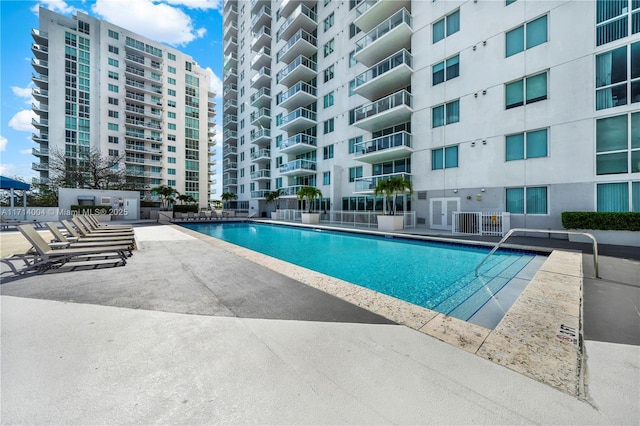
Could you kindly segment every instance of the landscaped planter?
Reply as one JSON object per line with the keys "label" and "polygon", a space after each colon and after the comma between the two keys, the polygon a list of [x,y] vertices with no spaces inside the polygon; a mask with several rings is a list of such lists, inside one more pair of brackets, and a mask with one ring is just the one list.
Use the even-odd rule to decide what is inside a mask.
{"label": "landscaped planter", "polygon": [[305,224],[318,224],[319,222],[319,218],[320,214],[318,213],[303,213],[301,214],[302,218],[302,223]]}
{"label": "landscaped planter", "polygon": [[391,231],[402,230],[404,227],[404,215],[377,215],[378,227],[379,230]]}
{"label": "landscaped planter", "polygon": [[[603,230],[592,230],[586,229],[572,230],[569,231],[583,232],[588,233],[594,236],[599,244],[605,244],[640,247],[640,232],[636,231]],[[587,237],[573,234],[569,234],[569,241],[576,242],[593,242]]]}

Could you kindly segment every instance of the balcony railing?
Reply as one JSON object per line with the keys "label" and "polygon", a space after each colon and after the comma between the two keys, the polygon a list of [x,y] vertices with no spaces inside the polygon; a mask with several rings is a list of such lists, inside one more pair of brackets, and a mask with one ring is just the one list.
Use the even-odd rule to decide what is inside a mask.
{"label": "balcony railing", "polygon": [[276,104],[281,104],[294,95],[300,92],[307,93],[315,97],[317,93],[317,91],[315,87],[307,83],[300,81],[288,90],[280,93],[276,97]]}
{"label": "balcony railing", "polygon": [[270,129],[264,128],[263,128],[259,130],[254,130],[250,132],[250,139],[252,142],[258,139],[263,138],[270,138],[271,134]]}
{"label": "balcony railing", "polygon": [[363,120],[392,109],[399,106],[404,105],[412,108],[412,96],[407,90],[402,90],[379,100],[355,109],[354,108],[352,116],[353,122],[349,124],[357,123],[359,121]]}
{"label": "balcony railing", "polygon": [[283,126],[299,118],[305,118],[313,121],[317,121],[317,114],[309,109],[303,108],[298,108],[289,114],[285,116],[280,117],[275,121],[277,121],[276,126]]}
{"label": "balcony railing", "polygon": [[280,150],[284,150],[301,144],[315,147],[317,144],[317,138],[306,134],[300,133],[288,138],[289,139],[283,140],[280,144]]}
{"label": "balcony railing", "polygon": [[403,8],[381,24],[372,30],[356,42],[356,46],[355,53],[357,53],[391,31],[395,28],[403,24],[407,24],[410,27],[412,27],[412,17],[407,10]]}
{"label": "balcony railing", "polygon": [[402,131],[370,140],[355,144],[356,156],[369,154],[394,148],[402,146],[412,148],[412,135],[406,131]]}
{"label": "balcony railing", "polygon": [[383,60],[356,77],[353,81],[353,88],[356,89],[361,86],[402,65],[406,65],[412,68],[412,55],[405,49],[400,51]]}
{"label": "balcony railing", "polygon": [[298,41],[303,40],[315,47],[317,47],[317,39],[305,30],[301,29],[292,36],[284,47],[278,52],[277,57],[277,61],[280,61],[283,56],[295,45]]}
{"label": "balcony railing", "polygon": [[317,15],[314,11],[304,4],[300,4],[292,13],[281,25],[278,31],[277,36],[278,39],[285,38],[288,33],[287,30],[299,17],[303,15],[308,18],[307,22],[312,21],[310,22],[317,26]]}
{"label": "balcony railing", "polygon": [[315,72],[317,71],[317,64],[313,61],[306,57],[302,55],[300,55],[285,68],[278,73],[276,77],[278,83],[284,79],[293,71],[300,66],[304,66]]}
{"label": "balcony railing", "polygon": [[303,159],[299,159],[287,163],[283,165],[279,168],[279,172],[284,173],[296,171],[310,171],[312,172],[317,170],[317,166],[316,162],[309,160]]}
{"label": "balcony railing", "polygon": [[251,173],[251,179],[259,179],[270,178],[271,176],[271,170],[266,169],[263,169],[252,172]]}
{"label": "balcony railing", "polygon": [[401,177],[411,181],[411,174],[404,172],[395,173],[365,177],[355,178],[355,192],[372,192],[376,188],[379,181],[388,179],[392,177]]}
{"label": "balcony railing", "polygon": [[261,158],[270,158],[271,154],[270,150],[268,149],[263,149],[252,152],[250,156],[252,161]]}

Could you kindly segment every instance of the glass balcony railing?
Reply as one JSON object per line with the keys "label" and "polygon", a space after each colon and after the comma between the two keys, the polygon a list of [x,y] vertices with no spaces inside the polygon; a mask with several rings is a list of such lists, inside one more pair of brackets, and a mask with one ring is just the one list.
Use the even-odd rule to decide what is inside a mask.
{"label": "glass balcony railing", "polygon": [[410,27],[412,27],[412,17],[408,11],[403,8],[388,19],[379,25],[359,40],[356,43],[355,53],[357,53],[397,27],[403,24],[406,24]]}
{"label": "glass balcony railing", "polygon": [[270,138],[271,134],[270,129],[263,128],[259,130],[254,130],[250,132],[250,141],[254,141],[261,138]]}
{"label": "glass balcony railing", "polygon": [[270,88],[266,87],[263,87],[258,91],[251,95],[250,102],[252,105],[259,97],[264,96],[271,97],[271,92]]}
{"label": "glass balcony railing", "polygon": [[352,82],[352,87],[355,89],[369,82],[401,65],[406,65],[412,68],[412,55],[405,49],[402,50],[381,61],[363,73],[357,76]]}
{"label": "glass balcony railing", "polygon": [[388,135],[355,144],[356,155],[364,155],[402,146],[412,147],[412,135],[405,131],[403,131]]}
{"label": "glass balcony railing", "polygon": [[257,171],[251,172],[251,179],[271,178],[271,170],[266,169],[262,169]]}
{"label": "glass balcony railing", "polygon": [[294,185],[296,186],[292,186],[280,188],[281,192],[281,197],[284,196],[297,196],[298,193],[303,186],[304,185]]}
{"label": "glass balcony railing", "polygon": [[253,112],[250,116],[250,120],[252,123],[257,120],[264,119],[270,119],[271,115],[270,109],[268,108],[262,108],[257,111]]}
{"label": "glass balcony railing", "polygon": [[363,14],[372,7],[380,1],[383,1],[381,0],[363,0],[356,8],[356,16],[359,16]]}
{"label": "glass balcony railing", "polygon": [[402,90],[379,100],[355,109],[351,115],[352,122],[349,124],[353,124],[357,122],[384,112],[399,106],[404,105],[412,108],[412,96],[407,90]]}
{"label": "glass balcony railing", "polygon": [[279,172],[283,173],[295,171],[317,171],[317,165],[315,161],[308,160],[304,159],[299,159],[287,163],[283,165],[279,168]]}
{"label": "glass balcony railing", "polygon": [[250,156],[251,160],[255,160],[261,158],[270,158],[271,154],[270,150],[268,149],[260,149],[262,150],[255,151],[250,154]]}
{"label": "glass balcony railing", "polygon": [[313,71],[317,71],[317,64],[313,61],[306,57],[302,55],[300,55],[292,62],[285,68],[278,73],[276,77],[278,83],[288,75],[299,66],[305,66]]}
{"label": "glass balcony railing", "polygon": [[307,83],[300,81],[288,90],[281,93],[276,96],[276,102],[278,105],[284,102],[291,97],[296,94],[300,92],[308,93],[313,96],[316,96],[317,91],[315,87]]}
{"label": "glass balcony railing", "polygon": [[284,32],[285,33],[287,29],[300,15],[305,15],[314,22],[317,23],[317,15],[314,11],[304,4],[300,4],[292,14],[287,18],[285,22],[282,23],[278,31],[277,36],[278,40]]}
{"label": "glass balcony railing", "polygon": [[411,174],[404,172],[399,172],[395,173],[372,176],[356,178],[354,182],[355,182],[355,192],[365,192],[372,191],[376,188],[379,181],[388,179],[391,177],[401,177],[411,181]]}
{"label": "glass balcony railing", "polygon": [[317,138],[306,134],[300,133],[288,138],[289,139],[283,140],[280,144],[280,150],[285,149],[296,145],[303,144],[307,145],[316,146],[317,144]]}
{"label": "glass balcony railing", "polygon": [[277,56],[277,60],[280,61],[280,58],[284,56],[298,41],[302,40],[306,41],[313,46],[317,46],[317,39],[305,30],[301,29],[295,33],[289,40],[285,46],[278,52]]}
{"label": "glass balcony railing", "polygon": [[313,121],[317,121],[317,113],[302,107],[295,110],[289,114],[285,116],[280,117],[275,121],[277,121],[276,125],[281,126],[285,125],[299,118],[305,118]]}

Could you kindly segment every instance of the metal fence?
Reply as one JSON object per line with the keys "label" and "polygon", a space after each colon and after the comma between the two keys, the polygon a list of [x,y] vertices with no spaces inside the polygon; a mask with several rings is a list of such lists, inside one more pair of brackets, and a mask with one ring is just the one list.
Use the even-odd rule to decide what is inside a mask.
{"label": "metal fence", "polygon": [[452,229],[452,234],[466,234],[479,235],[504,236],[510,229],[510,213],[506,212],[501,212],[487,211],[485,212],[453,212]]}
{"label": "metal fence", "polygon": [[[324,212],[320,212],[320,221],[325,223],[349,226],[365,226],[370,227],[372,226],[377,227],[377,218],[382,212],[370,211],[351,211],[331,210]],[[302,210],[292,209],[280,209],[276,211],[276,220],[291,221],[300,221]],[[409,211],[407,212],[396,212],[404,215],[404,228],[415,228],[416,224],[416,211]]]}

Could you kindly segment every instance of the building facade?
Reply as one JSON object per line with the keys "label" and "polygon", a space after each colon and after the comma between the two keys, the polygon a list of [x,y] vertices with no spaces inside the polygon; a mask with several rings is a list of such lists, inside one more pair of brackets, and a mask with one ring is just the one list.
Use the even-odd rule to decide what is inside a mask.
{"label": "building facade", "polygon": [[194,197],[203,208],[211,198],[211,178],[214,173],[215,115],[214,93],[210,91],[210,77],[207,71],[199,67],[190,56],[132,32],[79,12],[72,19],[40,7],[39,14],[39,29],[32,30],[33,43],[33,95],[37,102],[32,106],[39,119],[32,121],[38,132],[31,137],[40,147],[32,149],[39,162],[33,162],[33,169],[41,173],[36,183],[49,183],[49,153],[61,152],[71,161],[80,159],[93,149],[99,150],[102,156],[121,157],[127,181],[148,200],[154,199],[149,189],[167,184],[181,193]]}
{"label": "building facade", "polygon": [[281,207],[297,207],[297,190],[306,184],[318,187],[324,195],[323,208],[335,210],[382,210],[382,201],[372,195],[378,180],[401,175],[412,181],[413,195],[399,198],[399,208],[416,211],[417,222],[433,229],[451,229],[451,211],[510,211],[512,227],[560,229],[562,211],[640,211],[640,3],[636,1],[565,1],[485,0],[464,1],[366,0],[362,1],[226,0],[224,5],[223,192],[237,193],[240,207],[263,213],[274,208],[263,201],[267,192],[281,189]]}

